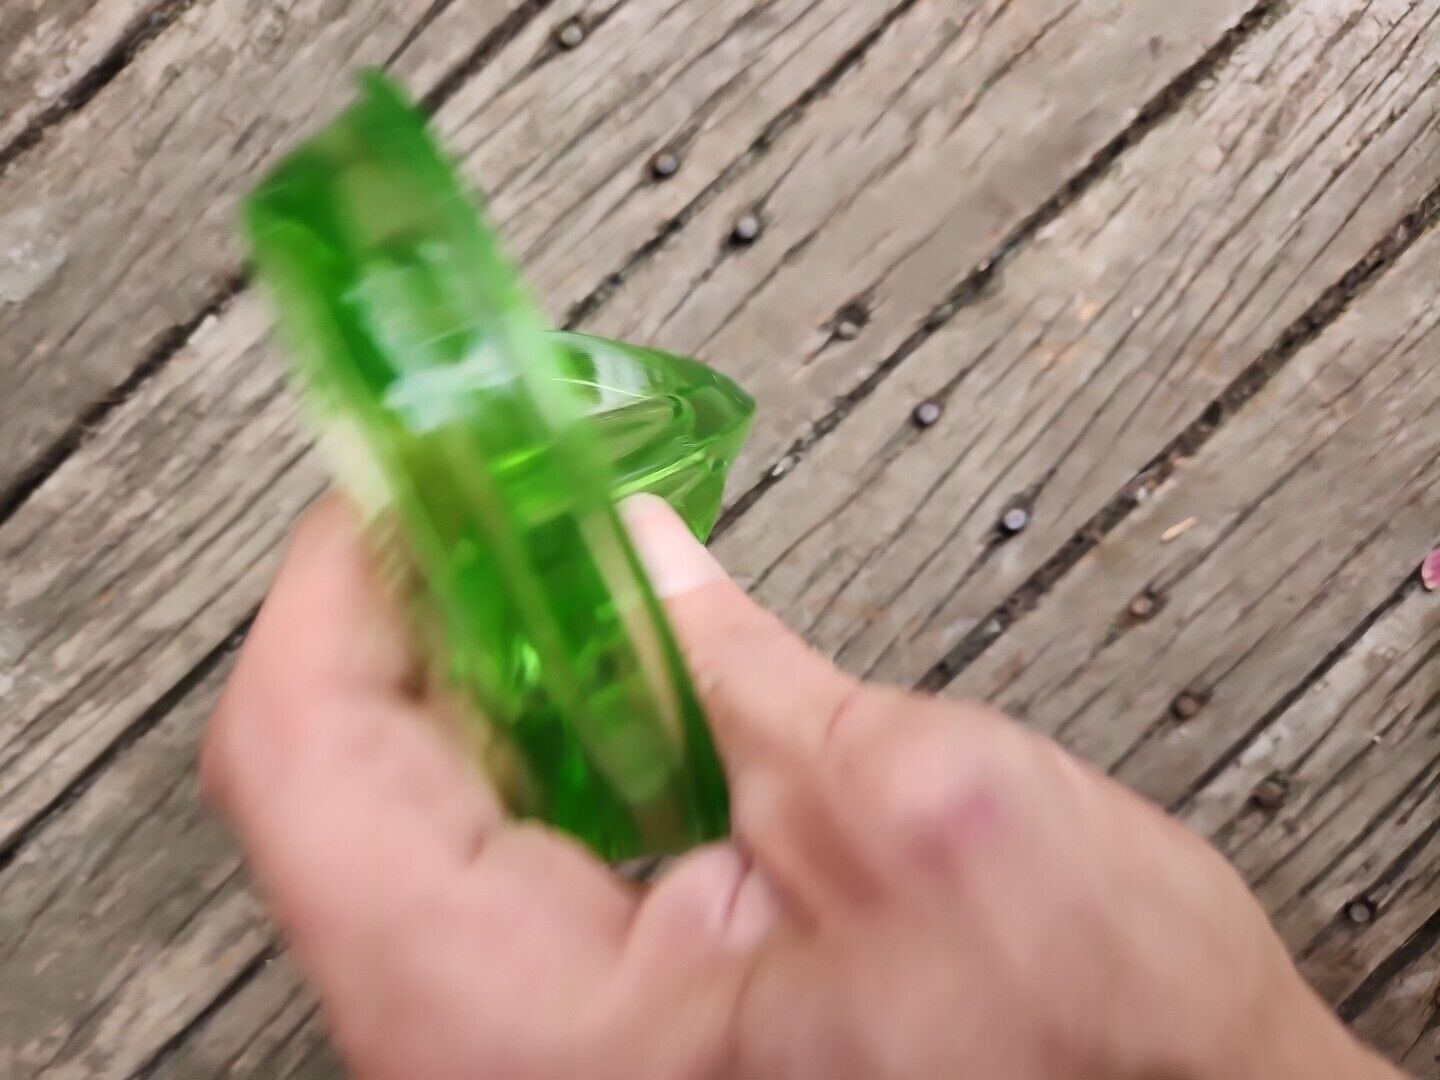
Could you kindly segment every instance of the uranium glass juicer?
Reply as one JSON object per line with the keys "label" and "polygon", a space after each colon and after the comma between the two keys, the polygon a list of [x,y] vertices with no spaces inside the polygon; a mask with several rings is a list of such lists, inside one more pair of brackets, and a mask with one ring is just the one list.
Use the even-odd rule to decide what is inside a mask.
{"label": "uranium glass juicer", "polygon": [[403,570],[431,665],[466,705],[477,750],[514,812],[550,821],[611,860],[681,851],[728,832],[728,795],[711,735],[674,638],[614,508],[616,499],[643,490],[665,497],[702,539],[716,521],[726,475],[754,417],[752,400],[724,376],[690,359],[585,335],[551,332],[414,107],[386,79],[369,75],[354,106],[280,164],[246,200],[245,225],[258,274],[279,309],[297,383],[341,482],[368,514],[383,563]]}

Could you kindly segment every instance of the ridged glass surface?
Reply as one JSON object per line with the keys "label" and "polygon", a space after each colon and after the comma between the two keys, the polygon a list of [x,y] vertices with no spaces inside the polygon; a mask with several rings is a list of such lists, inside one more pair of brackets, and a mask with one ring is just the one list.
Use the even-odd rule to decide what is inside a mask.
{"label": "ridged glass surface", "polygon": [[437,666],[470,706],[487,763],[515,810],[563,827],[609,859],[680,851],[728,831],[728,798],[712,739],[671,634],[613,507],[616,496],[649,490],[670,500],[702,538],[714,524],[724,481],[753,416],[753,402],[730,381],[695,361],[601,339],[549,332],[488,227],[425,129],[423,119],[387,81],[367,75],[357,104],[277,167],[246,202],[246,224],[258,272],[279,307],[300,383],[342,480],[376,519],[377,532],[422,582],[417,602]]}

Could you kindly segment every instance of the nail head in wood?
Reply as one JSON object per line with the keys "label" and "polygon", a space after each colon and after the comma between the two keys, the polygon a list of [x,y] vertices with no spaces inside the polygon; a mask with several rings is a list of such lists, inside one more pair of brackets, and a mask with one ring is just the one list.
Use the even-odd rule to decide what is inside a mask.
{"label": "nail head in wood", "polygon": [[1286,778],[1278,774],[1272,774],[1259,783],[1252,794],[1252,802],[1262,810],[1273,811],[1283,806],[1288,797],[1290,785]]}
{"label": "nail head in wood", "polygon": [[1346,904],[1345,911],[1346,918],[1355,925],[1367,925],[1373,921],[1377,913],[1377,905],[1370,897],[1359,897]]}
{"label": "nail head in wood", "polygon": [[773,466],[770,471],[770,475],[774,478],[780,478],[789,472],[799,464],[799,458],[795,455],[791,454],[783,458]]}
{"label": "nail head in wood", "polygon": [[580,19],[571,19],[560,26],[556,33],[556,40],[560,47],[568,50],[576,48],[585,41],[586,31]]}
{"label": "nail head in wood", "polygon": [[1183,692],[1177,696],[1172,704],[1172,712],[1177,720],[1190,720],[1199,713],[1203,705],[1203,700],[1198,696],[1189,692]]}
{"label": "nail head in wood", "polygon": [[1031,518],[1030,512],[1024,507],[1013,507],[1003,514],[1000,525],[1003,531],[1012,535],[1017,534],[1027,528]]}
{"label": "nail head in wood", "polygon": [[1130,602],[1128,610],[1132,617],[1142,620],[1150,618],[1155,612],[1157,608],[1156,600],[1150,593],[1141,593]]}
{"label": "nail head in wood", "polygon": [[678,173],[681,163],[679,155],[669,149],[660,151],[653,156],[650,163],[650,173],[657,180],[669,179]]}
{"label": "nail head in wood", "polygon": [[862,328],[856,321],[847,318],[839,321],[836,325],[834,333],[837,338],[843,341],[852,341],[858,338]]}
{"label": "nail head in wood", "polygon": [[925,401],[916,406],[912,415],[914,423],[921,428],[929,428],[939,421],[943,413],[942,405],[934,401]]}
{"label": "nail head in wood", "polygon": [[762,230],[762,224],[758,215],[752,211],[741,216],[735,223],[732,229],[731,238],[732,242],[739,245],[747,245],[752,243],[759,237]]}

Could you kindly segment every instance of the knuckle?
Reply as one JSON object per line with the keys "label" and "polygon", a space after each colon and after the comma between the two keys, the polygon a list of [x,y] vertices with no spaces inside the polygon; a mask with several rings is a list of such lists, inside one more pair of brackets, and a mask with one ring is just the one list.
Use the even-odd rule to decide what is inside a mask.
{"label": "knuckle", "polygon": [[[967,718],[951,708],[897,693],[888,711],[893,720],[869,754],[878,794],[876,810],[911,862],[949,871],[964,864],[973,854],[1014,831],[1024,797],[1024,770],[989,729],[967,726]],[[905,719],[897,715],[901,708],[911,710]],[[852,726],[863,727],[863,721],[851,721]]]}

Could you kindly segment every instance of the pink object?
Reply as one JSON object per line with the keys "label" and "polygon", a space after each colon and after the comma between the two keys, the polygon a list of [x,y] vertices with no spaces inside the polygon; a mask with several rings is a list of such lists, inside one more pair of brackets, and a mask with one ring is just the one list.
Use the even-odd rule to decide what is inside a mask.
{"label": "pink object", "polygon": [[1421,571],[1422,581],[1426,589],[1432,591],[1440,586],[1440,547],[1437,547],[1427,556],[1422,565]]}

